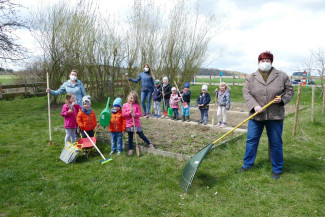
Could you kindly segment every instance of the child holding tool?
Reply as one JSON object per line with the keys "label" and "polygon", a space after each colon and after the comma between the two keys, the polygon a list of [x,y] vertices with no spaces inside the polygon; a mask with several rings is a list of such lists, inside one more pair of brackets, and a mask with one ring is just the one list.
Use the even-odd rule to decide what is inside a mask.
{"label": "child holding tool", "polygon": [[[140,118],[142,115],[141,113],[141,109],[139,103],[139,99],[138,95],[135,91],[131,91],[128,96],[127,99],[127,103],[123,104],[122,113],[123,115],[126,119],[126,131],[128,134],[128,138],[129,150],[128,155],[132,155],[133,153],[133,135],[135,131],[145,143],[147,143],[149,148],[154,148],[154,147],[145,135],[144,135],[142,127],[141,128]],[[134,120],[134,125],[133,123]]]}
{"label": "child holding tool", "polygon": [[[218,100],[217,99],[218,104],[218,108],[217,112],[218,124],[215,126],[222,128],[226,127],[226,122],[227,118],[226,111],[230,109],[230,93],[229,88],[226,84],[225,82],[221,82],[220,87],[219,85],[220,89],[218,92],[218,88],[215,89],[214,94],[217,96]],[[222,115],[223,119],[221,117]]]}
{"label": "child holding tool", "polygon": [[78,126],[77,121],[76,122],[77,115],[81,107],[77,104],[76,103],[76,99],[75,95],[71,93],[67,93],[66,96],[65,103],[62,108],[61,115],[63,118],[64,116],[64,126],[66,133],[65,140],[65,144],[67,147],[67,142],[70,141],[72,142],[70,143],[75,143],[76,139],[76,130]]}

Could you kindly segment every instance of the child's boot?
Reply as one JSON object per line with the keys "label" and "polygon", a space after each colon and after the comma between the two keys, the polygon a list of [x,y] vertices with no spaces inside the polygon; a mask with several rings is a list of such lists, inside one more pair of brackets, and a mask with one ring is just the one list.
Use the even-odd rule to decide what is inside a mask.
{"label": "child's boot", "polygon": [[205,118],[204,125],[207,125],[208,119],[209,118]]}
{"label": "child's boot", "polygon": [[182,122],[186,121],[185,120],[185,116],[182,116]]}
{"label": "child's boot", "polygon": [[225,128],[226,126],[226,122],[223,122],[220,126],[220,128]]}
{"label": "child's boot", "polygon": [[217,125],[216,126],[216,127],[220,127],[222,125],[220,120]]}
{"label": "child's boot", "polygon": [[176,120],[176,115],[174,115],[172,119],[175,120]]}
{"label": "child's boot", "polygon": [[190,117],[188,116],[186,116],[187,120],[187,122],[190,122]]}

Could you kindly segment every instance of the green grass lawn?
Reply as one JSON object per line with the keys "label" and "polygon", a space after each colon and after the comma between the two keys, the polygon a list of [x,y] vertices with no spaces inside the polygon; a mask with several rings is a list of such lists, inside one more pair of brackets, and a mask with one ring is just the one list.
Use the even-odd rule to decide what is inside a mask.
{"label": "green grass lawn", "polygon": [[[184,194],[179,186],[180,176],[186,162],[180,162],[174,159],[145,154],[140,157],[123,155],[119,157],[114,156],[112,162],[100,166],[101,157],[97,154],[81,160],[77,163],[67,165],[58,158],[63,146],[47,146],[48,141],[47,102],[45,97],[18,99],[0,102],[0,216],[325,216],[324,204],[325,200],[325,132],[325,118],[321,111],[321,101],[318,90],[316,100],[315,122],[311,124],[310,117],[311,88],[304,88],[300,103],[306,106],[300,113],[296,136],[292,138],[293,114],[286,118],[284,125],[283,139],[284,143],[284,169],[282,177],[276,181],[271,179],[271,166],[267,159],[267,136],[263,134],[258,152],[255,168],[242,174],[236,172],[241,166],[245,148],[245,141],[241,140],[228,146],[212,150],[204,160],[193,181],[192,188],[188,194]],[[63,120],[58,109],[51,112],[53,142],[62,144],[64,139]],[[241,87],[232,87],[232,101],[242,102]],[[196,100],[201,86],[191,86],[192,100]],[[98,115],[106,104],[106,102],[92,104],[95,111]],[[105,156],[110,150],[107,144],[98,144]],[[209,86],[209,93],[212,94],[213,88]],[[296,95],[291,104],[295,103]]]}
{"label": "green grass lawn", "polygon": [[16,82],[20,79],[17,76],[13,75],[0,75],[0,81],[2,84],[3,85],[16,84]]}

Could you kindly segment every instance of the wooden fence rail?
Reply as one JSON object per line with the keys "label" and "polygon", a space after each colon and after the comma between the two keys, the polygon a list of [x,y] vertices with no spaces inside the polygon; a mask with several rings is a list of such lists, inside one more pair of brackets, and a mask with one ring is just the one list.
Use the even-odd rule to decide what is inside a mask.
{"label": "wooden fence rail", "polygon": [[45,93],[46,87],[46,82],[38,82],[28,83],[26,82],[21,84],[9,85],[2,85],[1,81],[0,83],[0,99],[3,99],[14,98],[18,96],[42,96],[46,95],[46,91]]}

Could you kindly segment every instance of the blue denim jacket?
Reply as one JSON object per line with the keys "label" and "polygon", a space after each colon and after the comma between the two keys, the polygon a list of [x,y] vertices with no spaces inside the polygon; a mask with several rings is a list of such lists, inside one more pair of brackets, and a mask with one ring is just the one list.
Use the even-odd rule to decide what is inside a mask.
{"label": "blue denim jacket", "polygon": [[82,82],[79,80],[77,80],[77,81],[74,85],[70,83],[70,80],[64,82],[61,87],[57,90],[56,91],[52,90],[49,92],[54,95],[59,95],[65,93],[72,93],[76,96],[76,100],[78,104],[82,107],[82,97],[86,95],[85,89]]}
{"label": "blue denim jacket", "polygon": [[141,80],[142,82],[141,87],[141,91],[149,91],[153,92],[154,88],[154,82],[152,76],[151,78],[148,72],[141,72],[137,78],[138,79],[134,79],[130,78],[129,80],[133,82],[137,83]]}

